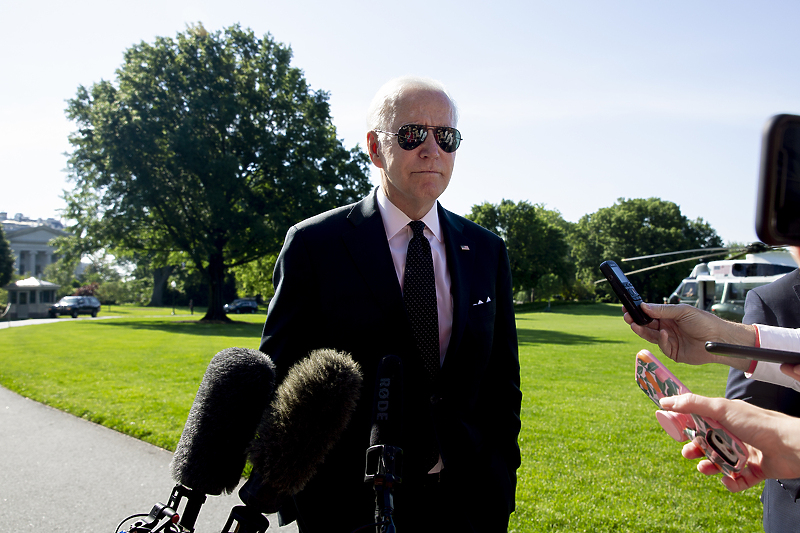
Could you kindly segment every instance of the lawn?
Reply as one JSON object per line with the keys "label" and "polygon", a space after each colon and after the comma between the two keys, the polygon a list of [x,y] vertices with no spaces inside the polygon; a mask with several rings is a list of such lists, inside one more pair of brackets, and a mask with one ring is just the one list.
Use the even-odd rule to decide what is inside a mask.
{"label": "lawn", "polygon": [[[681,444],[672,441],[659,427],[653,415],[655,407],[634,383],[634,354],[647,346],[622,322],[618,305],[557,305],[548,313],[534,309],[517,314],[523,391],[521,447],[523,456],[517,492],[517,511],[511,518],[510,532],[579,531],[606,532],[761,531],[760,486],[740,494],[729,494],[717,479],[697,474],[694,463],[680,458]],[[66,317],[53,324],[11,328],[0,322],[0,386],[171,450],[175,447],[206,365],[217,351],[233,346],[257,349],[264,315],[236,315],[234,326],[196,324],[204,310],[196,309],[193,317],[183,308],[173,317],[170,309],[113,307],[100,313],[122,317],[109,320],[74,320]],[[717,366],[668,365],[695,393],[723,395],[727,369]]]}

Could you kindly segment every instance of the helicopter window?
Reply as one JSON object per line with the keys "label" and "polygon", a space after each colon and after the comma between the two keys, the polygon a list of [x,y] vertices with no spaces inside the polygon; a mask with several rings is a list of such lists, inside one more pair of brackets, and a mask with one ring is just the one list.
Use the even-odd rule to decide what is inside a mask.
{"label": "helicopter window", "polygon": [[725,300],[727,302],[737,302],[742,303],[745,301],[747,293],[751,290],[761,285],[760,284],[754,283],[732,283],[728,284],[727,283],[728,289]]}
{"label": "helicopter window", "polygon": [[736,263],[732,265],[731,272],[732,275],[738,277],[761,276],[770,276],[788,273],[796,269],[792,266],[763,263]]}
{"label": "helicopter window", "polygon": [[696,290],[696,282],[685,282],[681,288],[680,297],[683,298],[696,298],[697,291]]}

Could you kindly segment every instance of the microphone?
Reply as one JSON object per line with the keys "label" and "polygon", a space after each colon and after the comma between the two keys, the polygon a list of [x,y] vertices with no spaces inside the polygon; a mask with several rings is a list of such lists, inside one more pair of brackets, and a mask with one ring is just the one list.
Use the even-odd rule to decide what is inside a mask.
{"label": "microphone", "polygon": [[375,386],[370,444],[366,454],[365,482],[372,483],[376,493],[376,504],[375,517],[378,533],[393,533],[395,529],[393,518],[393,497],[394,485],[402,482],[402,449],[398,447],[402,438],[402,362],[397,356],[387,355],[381,361],[378,367]]}
{"label": "microphone", "polygon": [[168,507],[176,511],[182,497],[187,497],[186,507],[180,519],[180,525],[189,532],[193,531],[197,515],[207,495],[230,494],[239,483],[246,461],[246,449],[255,436],[257,427],[273,394],[275,379],[275,366],[269,357],[260,351],[242,348],[228,348],[215,355],[208,366],[188,416],[184,429],[170,465],[171,475],[178,484],[173,490]]}
{"label": "microphone", "polygon": [[349,354],[329,349],[320,349],[314,351],[291,367],[282,383],[278,387],[271,405],[265,412],[257,431],[258,435],[249,448],[249,457],[253,467],[250,478],[238,493],[242,502],[268,515],[279,510],[282,500],[300,492],[314,475],[349,423],[357,404],[363,380],[360,368]]}

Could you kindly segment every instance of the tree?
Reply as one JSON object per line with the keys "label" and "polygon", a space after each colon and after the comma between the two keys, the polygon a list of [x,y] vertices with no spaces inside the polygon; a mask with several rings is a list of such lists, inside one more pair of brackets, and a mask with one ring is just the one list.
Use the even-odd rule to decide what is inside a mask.
{"label": "tree", "polygon": [[4,286],[11,281],[13,274],[13,267],[15,260],[10,248],[10,244],[6,239],[2,226],[0,226],[0,287]]}
{"label": "tree", "polygon": [[370,187],[367,175],[368,157],[357,147],[349,151],[342,146],[331,120],[327,92],[310,90],[300,70],[290,66],[291,50],[266,35],[261,39],[236,25],[211,35],[198,25],[172,38],[157,38],[154,44],[141,43],[127,50],[114,82],[101,81],[88,88],[80,86],[66,113],[79,127],[69,138],[73,149],[69,161],[70,176],[76,187],[66,195],[68,207],[64,217],[78,221],[73,229],[87,251],[103,248],[117,256],[115,249],[157,254],[161,266],[175,265],[168,258],[180,253],[186,265],[198,270],[208,285],[209,305],[204,320],[225,320],[222,291],[227,270],[279,251],[287,227],[299,220],[365,195]]}
{"label": "tree", "polygon": [[503,199],[499,205],[488,203],[473,206],[467,218],[492,231],[504,239],[508,250],[514,293],[521,291],[528,291],[536,288],[542,275],[553,274],[565,284],[569,282],[572,272],[568,254],[569,250],[566,238],[566,233],[561,224],[563,220],[558,212],[545,209],[544,206],[522,201],[516,204],[512,201]]}
{"label": "tree", "polygon": [[[722,246],[722,240],[711,226],[700,218],[693,221],[681,214],[680,208],[677,204],[657,198],[641,199],[628,199],[620,198],[614,205],[583,216],[575,226],[569,237],[578,272],[578,278],[585,282],[604,279],[598,267],[605,260],[615,260],[625,272],[667,262],[663,258],[626,263],[621,259],[666,252]],[[660,303],[690,271],[691,264],[683,263],[631,275],[630,280],[645,300]],[[607,283],[596,286],[602,298],[610,301],[617,301]]]}

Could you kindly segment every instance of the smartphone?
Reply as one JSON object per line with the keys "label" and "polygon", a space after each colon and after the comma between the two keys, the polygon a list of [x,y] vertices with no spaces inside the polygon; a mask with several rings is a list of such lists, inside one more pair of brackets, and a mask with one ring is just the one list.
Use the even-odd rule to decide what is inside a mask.
{"label": "smartphone", "polygon": [[752,347],[712,342],[705,342],[705,348],[708,352],[745,359],[777,363],[800,364],[800,352],[795,352],[780,350]]}
{"label": "smartphone", "polygon": [[619,266],[613,261],[604,261],[600,266],[601,271],[609,282],[612,288],[624,306],[626,310],[637,324],[642,325],[650,323],[653,319],[640,310],[640,305],[644,302]]}
{"label": "smartphone", "polygon": [[770,118],[765,126],[763,135],[756,212],[756,235],[765,243],[773,245],[800,245],[800,116],[795,115],[781,114]]}
{"label": "smartphone", "polygon": [[[746,466],[747,460],[746,448],[742,442],[713,419],[693,414],[686,414],[660,410],[656,414],[656,418],[664,430],[675,440],[679,442],[691,440],[702,449],[708,459],[712,462],[726,475],[733,478]],[[660,408],[659,400],[664,397],[689,393],[689,389],[648,350],[642,350],[636,355],[635,370],[635,378],[640,388]]]}

